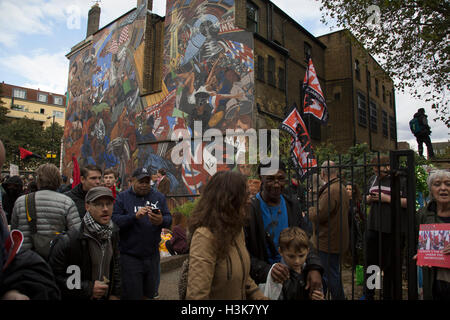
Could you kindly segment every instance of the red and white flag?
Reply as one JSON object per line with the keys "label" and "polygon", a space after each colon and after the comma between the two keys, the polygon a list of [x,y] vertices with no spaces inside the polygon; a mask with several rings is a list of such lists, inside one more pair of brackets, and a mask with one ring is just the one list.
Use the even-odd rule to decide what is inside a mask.
{"label": "red and white flag", "polygon": [[325,99],[311,58],[310,57],[303,84],[304,98],[304,114],[311,114],[321,121],[323,123],[327,123],[328,119],[328,113]]}
{"label": "red and white flag", "polygon": [[291,136],[291,159],[295,166],[301,178],[313,168],[317,167],[317,161],[314,155],[309,135],[305,125],[295,105],[294,105],[293,109],[286,119],[281,123],[281,129],[287,131]]}

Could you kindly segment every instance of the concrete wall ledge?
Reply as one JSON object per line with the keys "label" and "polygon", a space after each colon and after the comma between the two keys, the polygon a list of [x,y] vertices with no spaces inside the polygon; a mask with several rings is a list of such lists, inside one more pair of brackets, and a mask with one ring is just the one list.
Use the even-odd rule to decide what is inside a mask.
{"label": "concrete wall ledge", "polygon": [[181,267],[182,263],[188,258],[188,254],[184,254],[182,255],[178,255],[166,257],[162,257],[160,261],[161,271],[161,273],[168,272],[178,268]]}

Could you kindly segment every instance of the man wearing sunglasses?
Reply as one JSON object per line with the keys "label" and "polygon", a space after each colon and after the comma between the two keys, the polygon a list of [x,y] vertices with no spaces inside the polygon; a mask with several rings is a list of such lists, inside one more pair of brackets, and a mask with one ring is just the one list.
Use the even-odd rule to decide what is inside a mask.
{"label": "man wearing sunglasses", "polygon": [[[266,282],[267,276],[272,267],[271,275],[276,282],[283,283],[289,276],[289,270],[287,266],[281,262],[281,257],[278,251],[278,239],[282,230],[286,228],[296,226],[301,228],[311,235],[311,225],[307,218],[302,215],[298,200],[293,200],[283,194],[284,188],[287,182],[285,165],[280,160],[279,169],[267,175],[262,175],[262,168],[270,168],[270,163],[265,165],[260,164],[258,170],[259,177],[262,183],[260,192],[255,195],[251,200],[249,212],[249,220],[245,230],[247,248],[251,258],[251,276],[257,284]],[[306,275],[307,283],[306,288],[311,292],[322,289],[322,277],[323,269],[319,257],[313,248],[311,244],[304,271]]]}

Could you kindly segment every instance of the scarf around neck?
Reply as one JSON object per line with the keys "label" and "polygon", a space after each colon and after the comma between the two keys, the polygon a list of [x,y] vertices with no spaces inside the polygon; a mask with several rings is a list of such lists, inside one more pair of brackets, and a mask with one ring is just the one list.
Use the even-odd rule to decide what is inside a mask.
{"label": "scarf around neck", "polygon": [[87,230],[96,238],[102,241],[106,241],[110,239],[112,235],[112,232],[113,224],[111,220],[110,221],[107,225],[102,225],[97,222],[92,218],[91,214],[87,211],[83,219],[84,222]]}

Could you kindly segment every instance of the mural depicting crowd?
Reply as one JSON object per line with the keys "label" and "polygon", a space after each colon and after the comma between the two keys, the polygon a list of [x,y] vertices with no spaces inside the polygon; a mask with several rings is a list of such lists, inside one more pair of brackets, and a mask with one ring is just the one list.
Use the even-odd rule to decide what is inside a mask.
{"label": "mural depicting crowd", "polygon": [[[254,81],[253,38],[252,34],[234,26],[234,1],[227,0],[219,2],[174,0],[167,1],[162,78],[162,91],[157,95],[141,97],[144,36],[146,9],[143,5],[93,35],[92,44],[81,50],[70,58],[68,94],[69,98],[64,138],[64,174],[72,176],[72,156],[76,157],[80,165],[95,164],[104,169],[113,168],[118,172],[125,186],[134,167],[145,167],[154,171],[164,167],[171,182],[171,193],[184,194],[198,194],[210,176],[204,163],[192,164],[188,156],[182,165],[174,166],[170,156],[174,143],[138,144],[142,142],[169,140],[176,129],[187,129],[193,136],[195,120],[201,122],[201,133],[210,128],[216,128],[224,132],[225,128],[246,130],[252,126],[252,115],[254,103]],[[191,148],[191,156],[195,157],[206,145],[215,142],[204,142]],[[239,169],[237,166],[216,163],[217,171]]]}

